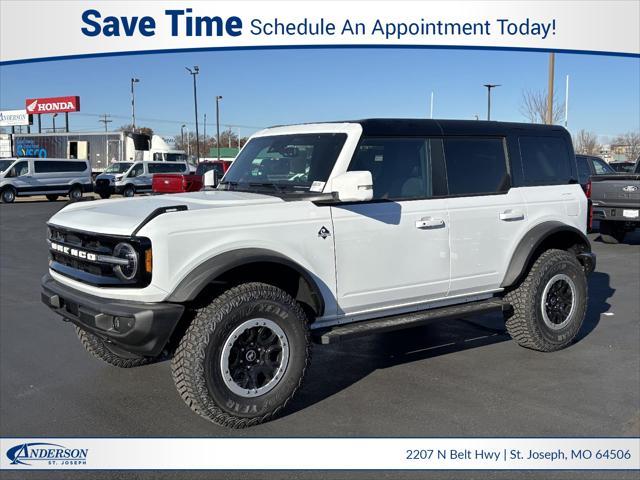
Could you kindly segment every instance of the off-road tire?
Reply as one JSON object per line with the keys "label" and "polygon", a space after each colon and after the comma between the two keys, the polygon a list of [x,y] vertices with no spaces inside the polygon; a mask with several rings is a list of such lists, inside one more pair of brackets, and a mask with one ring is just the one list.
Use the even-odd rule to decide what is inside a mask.
{"label": "off-road tire", "polygon": [[121,368],[130,368],[142,366],[154,362],[154,358],[136,356],[132,355],[126,357],[124,351],[122,355],[116,353],[106,345],[104,341],[98,337],[78,327],[74,327],[78,336],[85,350],[97,358],[113,366]]}
{"label": "off-road tire", "polygon": [[1,199],[3,203],[12,203],[14,202],[17,195],[15,188],[14,188],[10,186],[9,187],[5,187],[0,193]]}
{"label": "off-road tire", "polygon": [[58,199],[59,195],[53,194],[48,194],[50,195],[46,195],[47,200],[51,202],[55,202]]}
{"label": "off-road tire", "polygon": [[[547,352],[559,350],[568,346],[573,342],[581,327],[585,317],[588,300],[588,296],[586,275],[582,267],[574,255],[564,250],[551,249],[545,251],[536,259],[528,273],[519,286],[505,295],[505,300],[511,304],[512,309],[506,320],[506,328],[513,339],[520,345],[527,348],[539,351]],[[545,287],[554,276],[562,273],[572,279],[575,287],[575,307],[569,316],[570,320],[563,328],[556,330],[549,328],[543,318],[541,302]]]}
{"label": "off-road tire", "polygon": [[[195,412],[206,419],[219,425],[232,428],[244,428],[270,420],[284,408],[301,386],[311,355],[311,344],[307,318],[302,308],[291,296],[279,288],[261,283],[247,283],[230,289],[216,298],[208,305],[198,310],[193,320],[180,341],[172,361],[172,373],[177,390],[186,404]],[[225,384],[220,367],[224,345],[233,331],[249,319],[264,318],[275,322],[285,333],[288,343],[289,353],[287,366],[280,379],[271,390],[261,395],[247,398],[237,395]]]}
{"label": "off-road tire", "polygon": [[619,222],[605,221],[601,221],[599,228],[601,238],[604,243],[611,244],[617,244],[622,242],[626,234],[623,223]]}
{"label": "off-road tire", "polygon": [[135,194],[135,187],[132,185],[128,185],[124,187],[122,194],[125,197],[129,198],[134,196]]}
{"label": "off-road tire", "polygon": [[109,199],[111,197],[111,193],[99,193],[99,195],[101,198],[102,199]]}

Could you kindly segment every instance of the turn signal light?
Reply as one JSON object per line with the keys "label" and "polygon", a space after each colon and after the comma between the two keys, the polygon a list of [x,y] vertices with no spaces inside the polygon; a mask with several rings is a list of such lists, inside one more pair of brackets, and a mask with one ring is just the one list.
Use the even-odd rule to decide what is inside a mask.
{"label": "turn signal light", "polygon": [[145,252],[145,270],[148,274],[152,272],[152,250],[148,248]]}

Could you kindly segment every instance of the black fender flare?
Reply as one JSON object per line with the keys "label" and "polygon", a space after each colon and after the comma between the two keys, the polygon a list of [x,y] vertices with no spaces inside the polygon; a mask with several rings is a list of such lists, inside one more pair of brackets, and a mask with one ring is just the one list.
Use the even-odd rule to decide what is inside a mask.
{"label": "black fender flare", "polygon": [[587,253],[591,252],[590,242],[585,234],[579,230],[569,225],[564,224],[558,221],[547,221],[539,224],[534,227],[525,234],[518,244],[513,254],[505,274],[501,287],[506,288],[516,284],[526,272],[526,268],[530,263],[533,256],[544,241],[553,235],[564,233],[571,237],[575,244],[580,245],[580,253]]}
{"label": "black fender flare", "polygon": [[205,287],[221,275],[237,267],[260,262],[269,262],[287,266],[299,273],[309,286],[318,306],[318,316],[323,315],[325,307],[324,298],[316,281],[310,273],[296,262],[284,255],[272,250],[257,248],[242,248],[217,255],[203,262],[189,273],[172,292],[166,301],[180,303],[194,300]]}

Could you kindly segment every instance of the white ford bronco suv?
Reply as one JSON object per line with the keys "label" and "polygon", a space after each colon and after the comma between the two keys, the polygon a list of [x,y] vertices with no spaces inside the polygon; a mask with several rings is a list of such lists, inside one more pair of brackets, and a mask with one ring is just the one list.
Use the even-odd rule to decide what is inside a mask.
{"label": "white ford bronco suv", "polygon": [[596,267],[585,232],[587,201],[577,180],[577,168],[570,136],[562,127],[495,122],[392,119],[282,126],[262,130],[251,138],[216,188],[193,193],[76,203],[59,210],[48,222],[49,272],[42,280],[42,299],[52,310],[74,325],[84,348],[111,365],[127,368],[171,357],[173,377],[182,399],[198,414],[217,424],[239,428],[266,421],[278,414],[299,389],[308,366],[312,341],[323,344],[367,334],[421,325],[437,319],[452,319],[492,311],[502,311],[510,334],[523,347],[549,352],[569,346],[581,328],[587,305],[587,275]]}

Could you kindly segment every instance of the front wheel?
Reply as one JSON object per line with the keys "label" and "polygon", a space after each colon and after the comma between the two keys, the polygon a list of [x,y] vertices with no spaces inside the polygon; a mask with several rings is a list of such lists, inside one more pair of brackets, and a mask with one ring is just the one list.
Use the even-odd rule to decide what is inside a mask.
{"label": "front wheel", "polygon": [[76,185],[71,188],[68,195],[69,195],[69,199],[72,201],[77,201],[82,199],[83,195],[82,189],[81,187]]}
{"label": "front wheel", "polygon": [[623,241],[626,234],[625,227],[623,222],[601,221],[599,229],[601,238],[604,243],[613,244],[617,244]]}
{"label": "front wheel", "polygon": [[46,195],[47,200],[51,202],[53,202],[57,200],[58,199],[58,195],[50,194],[51,195]]}
{"label": "front wheel", "polygon": [[124,188],[123,192],[123,196],[126,197],[133,197],[135,193],[135,187],[132,185],[128,185]]}
{"label": "front wheel", "polygon": [[181,340],[172,361],[172,373],[178,392],[189,407],[207,420],[226,427],[243,428],[269,420],[284,408],[300,387],[310,359],[310,341],[306,315],[300,306],[290,295],[278,288],[263,283],[248,283],[228,290],[199,311]]}
{"label": "front wheel", "polygon": [[1,198],[3,203],[13,203],[16,197],[16,192],[14,188],[12,187],[8,187],[3,190],[2,189]]}
{"label": "front wheel", "polygon": [[575,256],[564,250],[551,249],[541,253],[520,285],[505,296],[505,300],[511,304],[512,310],[506,321],[506,326],[510,335],[521,346],[535,350],[548,352],[565,348],[573,342],[581,327],[585,317],[587,305],[587,281],[585,272]]}

